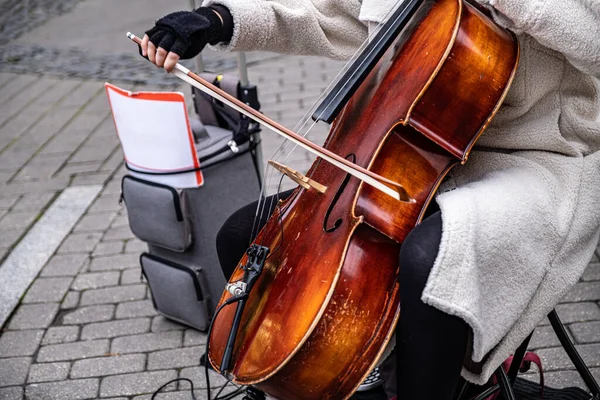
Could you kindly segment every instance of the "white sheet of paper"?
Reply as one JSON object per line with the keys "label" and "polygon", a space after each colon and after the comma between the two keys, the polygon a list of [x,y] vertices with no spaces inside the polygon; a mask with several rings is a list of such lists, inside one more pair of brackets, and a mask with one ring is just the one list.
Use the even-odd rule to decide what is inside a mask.
{"label": "white sheet of paper", "polygon": [[[161,172],[170,172],[183,171],[200,167],[186,109],[184,95],[179,92],[129,92],[106,82],[105,86],[112,111],[117,132],[124,152],[125,160],[131,168],[138,171]],[[197,187],[203,185],[203,177],[201,171],[169,175],[155,175],[131,172],[132,174],[146,180],[162,183],[177,188]]]}

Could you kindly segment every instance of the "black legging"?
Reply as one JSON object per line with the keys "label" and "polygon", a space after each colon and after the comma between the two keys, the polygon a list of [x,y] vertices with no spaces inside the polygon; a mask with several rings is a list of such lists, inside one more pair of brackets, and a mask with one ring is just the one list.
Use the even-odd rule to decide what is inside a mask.
{"label": "black legging", "polygon": [[[422,221],[407,237],[401,247],[400,260],[401,303],[402,307],[399,324],[396,332],[397,344],[393,357],[388,358],[380,368],[384,379],[386,392],[389,398],[398,395],[398,400],[449,400],[453,398],[463,362],[468,340],[469,327],[462,319],[442,312],[422,302],[421,297],[431,269],[436,258],[441,238],[442,226],[441,213],[437,211]],[[255,218],[256,202],[244,207],[234,213],[224,224],[217,236],[217,250],[222,269],[227,277],[231,275],[249,245]],[[262,227],[278,202],[272,201],[272,197],[266,199],[267,208],[257,226]],[[279,198],[286,198],[292,191],[280,193]]]}

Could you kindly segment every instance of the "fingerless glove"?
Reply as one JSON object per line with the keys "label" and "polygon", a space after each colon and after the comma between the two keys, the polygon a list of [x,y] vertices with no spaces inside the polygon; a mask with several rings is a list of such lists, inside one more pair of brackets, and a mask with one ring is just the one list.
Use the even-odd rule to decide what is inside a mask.
{"label": "fingerless glove", "polygon": [[[232,18],[227,8],[223,6],[215,6],[214,9],[209,7],[201,7],[193,12],[185,11],[180,11],[169,14],[158,20],[153,28],[146,32],[150,40],[156,47],[160,47],[167,51],[177,54],[183,59],[193,58],[202,51],[206,44],[216,44],[223,41],[230,41],[233,31]],[[219,12],[223,20],[217,15],[215,11]]]}

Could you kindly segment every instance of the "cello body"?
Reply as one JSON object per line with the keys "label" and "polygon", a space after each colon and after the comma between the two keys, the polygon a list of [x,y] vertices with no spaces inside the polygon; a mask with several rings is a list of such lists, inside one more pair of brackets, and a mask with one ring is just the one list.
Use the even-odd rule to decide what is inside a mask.
{"label": "cello body", "polygon": [[[254,242],[272,249],[260,276],[249,294],[233,350],[231,367],[227,372],[235,383],[254,386],[281,400],[308,399],[344,399],[350,397],[378,361],[393,334],[400,312],[398,255],[402,241],[421,220],[442,179],[455,164],[466,162],[469,152],[497,111],[508,90],[517,66],[519,50],[514,36],[494,23],[477,9],[463,0],[439,0],[432,3],[408,37],[400,38],[402,45],[390,47],[380,63],[367,77],[334,122],[324,147],[341,156],[382,176],[402,184],[416,202],[410,203],[395,200],[321,159],[315,161],[306,175],[328,188],[325,194],[299,186],[275,211]],[[208,359],[218,372],[234,317],[235,306],[223,307],[213,323]],[[229,282],[237,282],[243,275],[244,257]],[[225,290],[221,304],[232,296]]]}

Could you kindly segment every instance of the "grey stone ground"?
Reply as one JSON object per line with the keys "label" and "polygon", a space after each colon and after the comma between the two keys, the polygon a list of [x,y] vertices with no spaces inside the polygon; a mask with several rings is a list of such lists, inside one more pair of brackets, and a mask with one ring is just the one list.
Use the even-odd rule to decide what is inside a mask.
{"label": "grey stone ground", "polygon": [[[0,335],[0,399],[36,399],[147,398],[160,384],[176,377],[190,377],[200,389],[206,385],[198,363],[206,335],[165,320],[154,312],[146,285],[140,281],[138,256],[146,248],[129,230],[125,211],[118,203],[120,179],[124,173],[122,158],[102,85],[105,79],[131,90],[179,86],[179,82],[143,64],[122,34],[128,30],[140,32],[156,17],[187,2],[87,0],[72,8],[76,1],[56,1],[51,11],[40,11],[38,2],[31,2],[37,23],[26,26],[34,29],[0,49],[0,262],[5,258],[66,187],[103,184],[103,190],[42,269]],[[263,112],[288,126],[294,126],[341,67],[340,63],[307,57],[279,57],[259,53],[251,58],[250,79],[259,86]],[[557,308],[587,362],[600,380],[600,262],[597,253],[581,280]],[[556,386],[582,385],[546,322],[536,329],[532,345],[543,358],[548,384]],[[303,172],[313,159],[302,151],[291,156],[285,163]],[[231,56],[208,54],[206,65],[228,69],[235,65]],[[265,159],[282,143],[268,133],[263,134]],[[161,398],[188,399],[187,384],[182,384]],[[3,36],[12,38],[22,33],[11,25],[0,19]],[[327,129],[319,127],[308,135],[314,141],[322,141]],[[22,7],[22,2],[0,0],[0,7]]]}

